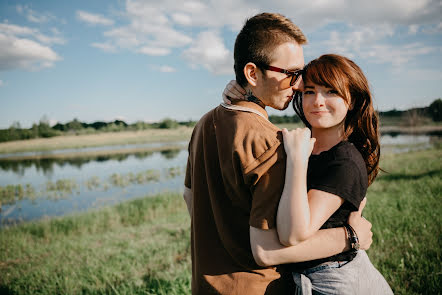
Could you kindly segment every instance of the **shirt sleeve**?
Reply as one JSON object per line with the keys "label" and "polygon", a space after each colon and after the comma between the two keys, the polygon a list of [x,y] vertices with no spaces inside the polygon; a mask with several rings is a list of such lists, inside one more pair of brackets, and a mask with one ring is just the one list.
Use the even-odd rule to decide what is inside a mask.
{"label": "shirt sleeve", "polygon": [[276,219],[277,209],[284,185],[286,165],[285,154],[282,143],[272,148],[259,158],[253,168],[247,171],[245,175],[245,181],[251,190],[252,199],[249,223],[250,226],[257,228],[266,230],[275,228],[276,224]]}
{"label": "shirt sleeve", "polygon": [[322,169],[326,169],[323,177],[316,179],[311,183],[309,185],[309,189],[315,189],[327,192],[338,196],[352,204],[355,211],[358,209],[361,202],[365,196],[367,188],[367,176],[366,171],[361,168],[351,159],[346,159],[344,160],[334,161]]}

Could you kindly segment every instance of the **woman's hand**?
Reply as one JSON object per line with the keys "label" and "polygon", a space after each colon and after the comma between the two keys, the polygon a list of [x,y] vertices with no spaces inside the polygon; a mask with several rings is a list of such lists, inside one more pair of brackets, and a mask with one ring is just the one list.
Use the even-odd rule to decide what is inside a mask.
{"label": "woman's hand", "polygon": [[358,211],[351,212],[351,213],[348,219],[348,224],[350,224],[355,230],[359,240],[361,250],[368,250],[373,242],[372,238],[373,234],[371,230],[372,224],[362,216],[362,211],[366,204],[367,198],[366,200],[366,196],[361,203]]}
{"label": "woman's hand", "polygon": [[296,162],[296,165],[301,165],[304,167],[308,167],[308,160],[312,152],[316,139],[311,137],[311,133],[310,129],[306,128],[297,128],[293,130],[289,131],[285,128],[282,130],[284,146],[287,156],[287,162],[288,164]]}
{"label": "woman's hand", "polygon": [[236,81],[237,80],[231,80],[226,86],[226,87],[223,92],[222,97],[223,101],[227,104],[231,104],[231,99],[241,100],[245,100],[245,96],[246,92]]}

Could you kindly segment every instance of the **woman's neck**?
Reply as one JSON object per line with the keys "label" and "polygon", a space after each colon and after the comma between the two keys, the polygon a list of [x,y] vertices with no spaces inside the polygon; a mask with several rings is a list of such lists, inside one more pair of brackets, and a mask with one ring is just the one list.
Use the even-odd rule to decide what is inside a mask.
{"label": "woman's neck", "polygon": [[342,125],[342,128],[329,128],[325,129],[321,128],[312,128],[312,137],[317,139],[316,140],[312,153],[316,155],[329,150],[344,139],[344,130]]}

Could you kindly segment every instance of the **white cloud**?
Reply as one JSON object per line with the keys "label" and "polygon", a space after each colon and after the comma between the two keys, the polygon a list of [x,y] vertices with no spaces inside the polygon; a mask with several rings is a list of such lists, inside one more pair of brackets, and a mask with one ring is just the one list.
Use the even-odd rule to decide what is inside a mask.
{"label": "white cloud", "polygon": [[33,10],[26,5],[17,5],[16,8],[17,12],[22,15],[25,15],[28,20],[28,21],[36,23],[46,23],[52,20],[56,20],[56,17],[49,13],[43,13],[37,12]]}
{"label": "white cloud", "polygon": [[26,36],[34,38],[40,42],[50,45],[53,44],[65,44],[66,42],[60,35],[57,29],[52,28],[53,36],[49,36],[42,34],[39,30],[7,23],[0,23],[0,33],[3,33],[7,35],[16,36]]}
{"label": "white cloud", "polygon": [[155,56],[164,56],[169,54],[171,49],[158,47],[152,47],[146,46],[139,49],[138,52],[148,55]]}
{"label": "white cloud", "polygon": [[396,33],[394,26],[385,24],[370,27],[360,26],[351,26],[349,30],[331,31],[329,39],[314,45],[314,51],[318,51],[318,47],[322,50],[321,54],[325,52],[332,52],[344,55],[352,58],[357,57],[367,59],[374,63],[389,64],[397,67],[407,63],[419,56],[428,54],[435,51],[435,47],[428,46],[420,42],[395,45],[389,42],[389,39],[393,37]]}
{"label": "white cloud", "polygon": [[[308,36],[321,30],[326,31],[335,30],[326,41],[315,41],[308,50],[314,53],[326,49],[352,57],[357,56],[383,63],[401,65],[417,57],[433,50],[423,42],[409,48],[390,42],[401,32],[406,32],[410,35],[424,33],[441,34],[442,24],[440,17],[442,7],[439,0],[416,0],[412,1],[394,0],[337,0],[333,1],[323,0],[284,0],[273,2],[265,0],[257,0],[252,3],[242,0],[209,1],[197,0],[164,0],[159,2],[140,0],[126,0],[121,15],[122,24],[104,32],[108,46],[112,45],[117,49],[123,49],[152,56],[164,56],[180,50],[184,58],[188,60],[193,67],[201,66],[214,73],[232,73],[233,54],[227,50],[219,32],[229,30],[235,33],[239,31],[246,19],[261,11],[280,12],[290,18],[304,30]],[[205,35],[216,43],[211,45],[205,40],[200,39]],[[195,36],[200,31],[203,35]]]}
{"label": "white cloud", "polygon": [[24,27],[6,23],[0,23],[0,70],[9,70],[18,68],[30,70],[38,70],[42,68],[52,67],[56,61],[62,60],[60,57],[52,48],[48,47],[52,44],[62,44],[66,41],[58,36],[49,36],[42,34],[39,30],[27,27]]}
{"label": "white cloud", "polygon": [[92,25],[102,25],[106,26],[113,25],[114,21],[99,14],[95,14],[84,11],[78,10],[76,13],[77,19]]}
{"label": "white cloud", "polygon": [[90,46],[101,49],[102,51],[107,52],[113,53],[117,51],[114,45],[106,43],[99,43],[95,42],[90,44],[92,45]]}
{"label": "white cloud", "polygon": [[233,74],[233,54],[226,48],[222,39],[218,33],[213,31],[206,31],[199,34],[196,40],[192,43],[191,47],[185,50],[183,54],[185,58],[189,61],[192,66],[197,67],[201,66],[205,68],[209,71],[215,74]]}
{"label": "white cloud", "polygon": [[401,25],[424,24],[439,22],[441,13],[441,5],[439,0],[415,0],[411,1],[393,0],[374,0],[370,1],[362,0],[338,0],[334,1],[318,0],[303,0],[295,1],[287,0],[274,3],[270,1],[267,5],[264,0],[260,0],[258,5],[265,10],[272,11],[279,11],[289,17],[304,30],[309,31],[327,24],[339,22],[340,23],[349,23],[363,25],[376,25],[380,23],[395,25]]}
{"label": "white cloud", "polygon": [[0,70],[9,70],[17,68],[21,68],[31,70],[37,70],[43,68],[52,67],[56,61],[60,60],[60,57],[50,48],[28,39],[23,39],[12,36],[8,36],[4,34],[0,33]]}

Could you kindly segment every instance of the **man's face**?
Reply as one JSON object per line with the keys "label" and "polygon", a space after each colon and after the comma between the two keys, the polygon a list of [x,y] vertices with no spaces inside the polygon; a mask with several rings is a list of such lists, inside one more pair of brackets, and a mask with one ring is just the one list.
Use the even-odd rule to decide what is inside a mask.
{"label": "man's face", "polygon": [[[259,73],[259,78],[257,82],[256,87],[253,91],[256,96],[267,106],[280,110],[283,110],[287,108],[292,98],[294,91],[301,90],[303,86],[302,77],[299,77],[296,83],[290,87],[287,79],[291,79],[286,74],[267,70],[263,73]],[[287,42],[280,45],[273,51],[271,66],[277,67],[291,71],[295,71],[304,68],[304,59],[302,46],[295,42]]]}

